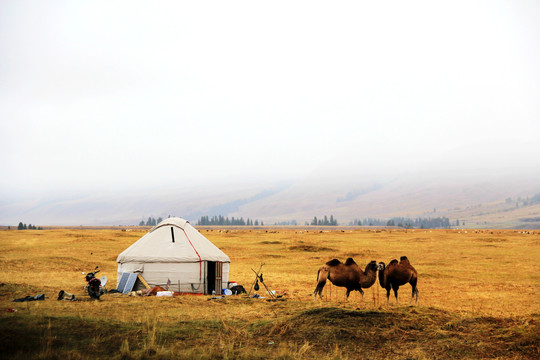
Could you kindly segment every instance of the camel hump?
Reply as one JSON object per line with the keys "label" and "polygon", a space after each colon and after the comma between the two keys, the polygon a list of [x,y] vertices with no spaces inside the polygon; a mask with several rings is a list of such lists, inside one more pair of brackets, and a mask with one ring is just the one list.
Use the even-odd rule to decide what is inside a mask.
{"label": "camel hump", "polygon": [[345,265],[349,265],[356,264],[354,260],[351,258],[347,258],[345,262]]}
{"label": "camel hump", "polygon": [[391,266],[389,265],[394,265],[398,264],[398,260],[396,259],[394,259],[387,265]]}
{"label": "camel hump", "polygon": [[342,263],[337,259],[333,259],[329,261],[326,264],[326,265],[331,266],[336,266]]}
{"label": "camel hump", "polygon": [[400,263],[406,264],[410,264],[409,260],[408,259],[406,256],[401,256],[400,259]]}

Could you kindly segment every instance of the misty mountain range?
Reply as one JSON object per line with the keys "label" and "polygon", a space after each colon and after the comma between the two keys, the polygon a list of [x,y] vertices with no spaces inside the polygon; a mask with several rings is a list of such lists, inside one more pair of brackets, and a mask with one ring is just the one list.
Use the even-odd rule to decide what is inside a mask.
{"label": "misty mountain range", "polygon": [[135,225],[151,216],[156,217],[181,216],[195,224],[202,215],[221,215],[230,217],[260,219],[267,225],[294,220],[301,226],[314,218],[333,215],[341,225],[347,225],[357,219],[374,218],[386,219],[394,217],[424,218],[447,217],[453,225],[459,220],[460,226],[470,228],[540,228],[540,202],[536,202],[540,193],[540,171],[508,171],[504,174],[479,170],[461,173],[447,172],[414,174],[410,173],[397,176],[344,176],[340,179],[313,176],[293,181],[241,184],[206,187],[192,187],[188,189],[158,188],[142,191],[77,194],[35,199],[3,201],[0,205],[0,225],[16,226],[20,221],[40,225],[92,226],[105,225]]}

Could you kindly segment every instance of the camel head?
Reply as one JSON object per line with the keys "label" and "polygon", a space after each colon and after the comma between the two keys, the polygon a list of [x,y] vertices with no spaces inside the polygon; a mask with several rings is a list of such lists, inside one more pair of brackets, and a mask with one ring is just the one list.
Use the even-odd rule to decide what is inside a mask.
{"label": "camel head", "polygon": [[386,267],[384,262],[381,262],[377,264],[377,267],[379,271],[378,276],[380,285],[382,288],[386,288],[386,278],[384,272],[384,271]]}
{"label": "camel head", "polygon": [[377,271],[378,269],[377,261],[373,260],[371,262],[367,264],[365,271],[365,272],[372,271]]}

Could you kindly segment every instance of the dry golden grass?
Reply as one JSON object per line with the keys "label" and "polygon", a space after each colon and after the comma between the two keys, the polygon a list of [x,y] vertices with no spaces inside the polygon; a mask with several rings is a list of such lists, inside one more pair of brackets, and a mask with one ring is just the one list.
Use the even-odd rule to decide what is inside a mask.
{"label": "dry golden grass", "polygon": [[[249,288],[255,278],[251,268],[257,270],[262,262],[265,281],[271,289],[287,293],[286,300],[274,302],[236,297],[213,301],[205,296],[184,296],[172,298],[138,298],[108,294],[100,301],[59,302],[55,300],[59,289],[81,295],[85,277],[80,273],[98,265],[109,278],[109,289],[116,285],[116,256],[143,235],[145,231],[55,229],[39,231],[0,231],[0,275],[1,333],[0,353],[16,358],[88,358],[92,357],[135,358],[358,358],[538,358],[540,294],[540,235],[538,231],[526,233],[507,230],[471,231],[443,230],[291,230],[275,229],[229,230],[201,229],[202,233],[231,257],[230,278]],[[316,284],[317,269],[331,258],[345,259],[352,256],[362,268],[371,260],[388,262],[405,254],[418,271],[420,296],[418,306],[409,306],[410,285],[400,288],[400,306],[396,305],[392,294],[387,306],[384,291],[377,284],[366,290],[364,302],[356,291],[345,302],[345,290],[334,286],[325,288],[325,301],[314,301],[312,294]],[[12,303],[14,298],[45,293],[49,300],[29,303]],[[8,308],[17,309],[16,313],[7,313]]]}

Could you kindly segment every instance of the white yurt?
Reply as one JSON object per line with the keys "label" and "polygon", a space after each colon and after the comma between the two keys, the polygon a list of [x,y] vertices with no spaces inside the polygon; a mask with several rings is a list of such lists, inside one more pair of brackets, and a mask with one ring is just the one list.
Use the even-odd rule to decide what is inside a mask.
{"label": "white yurt", "polygon": [[[165,287],[168,282],[170,290],[177,292],[212,294],[214,290],[216,294],[221,294],[222,289],[227,288],[230,258],[197,230],[187,221],[181,218],[173,217],[164,220],[151,229],[148,233],[138,240],[117,256],[119,282],[123,273],[140,273],[146,282],[152,287],[157,285]],[[138,281],[135,289],[139,289],[144,286]]]}

